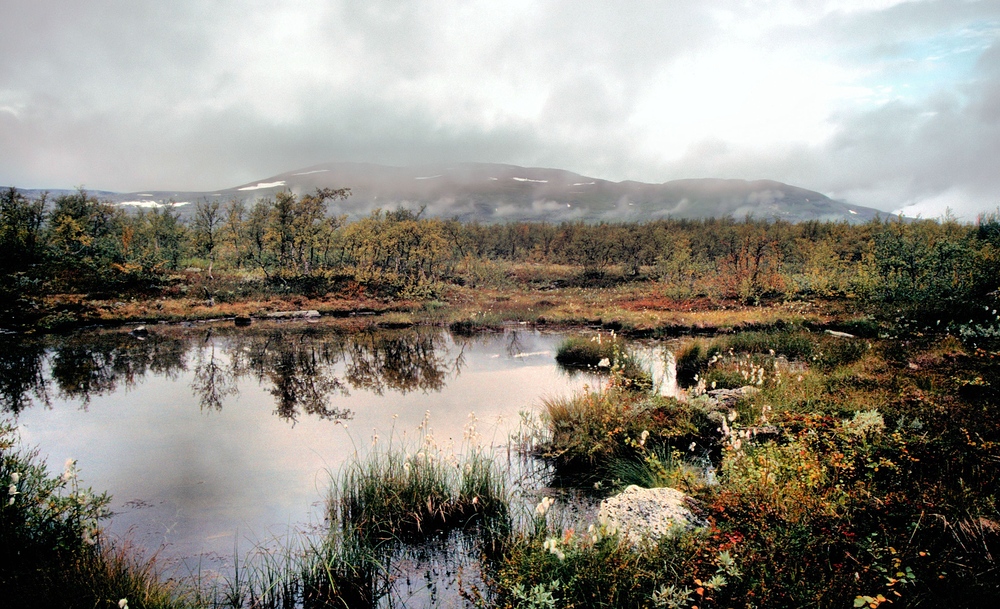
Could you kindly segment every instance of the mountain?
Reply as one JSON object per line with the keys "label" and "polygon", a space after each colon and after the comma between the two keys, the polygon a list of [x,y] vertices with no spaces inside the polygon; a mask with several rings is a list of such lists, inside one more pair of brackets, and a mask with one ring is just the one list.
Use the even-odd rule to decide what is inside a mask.
{"label": "mountain", "polygon": [[530,168],[499,164],[465,163],[396,167],[362,163],[325,163],[268,177],[261,180],[214,192],[173,192],[101,193],[102,197],[123,205],[149,207],[160,201],[174,200],[184,216],[195,201],[216,198],[253,200],[260,197],[271,197],[285,189],[301,195],[323,187],[352,189],[351,198],[330,204],[331,212],[355,218],[369,214],[373,209],[425,209],[425,215],[488,222],[524,220],[567,221],[641,221],[665,218],[752,217],[790,221],[821,220],[863,222],[885,212],[832,200],[820,193],[770,180],[690,179],[654,184],[633,181],[613,182],[556,169]]}

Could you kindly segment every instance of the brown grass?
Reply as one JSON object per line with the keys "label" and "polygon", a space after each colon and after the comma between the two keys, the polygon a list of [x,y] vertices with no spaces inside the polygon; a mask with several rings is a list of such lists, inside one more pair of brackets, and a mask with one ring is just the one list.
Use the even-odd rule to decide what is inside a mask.
{"label": "brown grass", "polygon": [[826,323],[849,314],[844,304],[836,302],[773,302],[760,306],[746,306],[731,300],[705,298],[675,299],[665,295],[663,285],[653,282],[635,282],[608,288],[551,287],[533,288],[522,282],[519,287],[475,288],[447,285],[441,287],[436,298],[424,300],[354,297],[332,294],[312,298],[296,295],[225,302],[178,296],[107,300],[91,300],[79,295],[55,295],[45,299],[44,308],[53,311],[67,311],[80,324],[146,323],[256,316],[275,311],[315,309],[325,316],[345,317],[356,311],[371,317],[391,318],[391,323],[447,325],[454,322],[486,317],[498,323],[528,323],[560,327],[599,326],[637,334],[678,334],[688,332],[712,332],[751,326],[765,326],[777,323]]}

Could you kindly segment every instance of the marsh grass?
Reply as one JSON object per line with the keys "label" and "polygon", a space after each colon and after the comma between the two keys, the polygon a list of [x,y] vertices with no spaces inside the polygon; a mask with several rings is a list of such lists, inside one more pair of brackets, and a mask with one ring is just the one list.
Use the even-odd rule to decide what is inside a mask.
{"label": "marsh grass", "polygon": [[740,354],[780,356],[793,361],[806,361],[813,355],[814,345],[808,334],[794,330],[777,330],[775,331],[747,331],[717,336],[711,339],[697,338],[690,341],[676,353],[678,368],[678,379],[690,385],[694,375],[705,369],[712,357],[728,354]]}
{"label": "marsh grass", "polygon": [[632,350],[628,348],[625,340],[612,332],[606,335],[599,333],[589,338],[581,336],[571,336],[566,338],[557,349],[556,360],[562,366],[572,369],[604,370],[610,373],[620,385],[643,391],[652,389],[652,376]]}
{"label": "marsh grass", "polygon": [[613,335],[605,336],[599,333],[592,337],[572,336],[565,338],[557,350],[556,361],[562,365],[567,366],[597,368],[602,360],[608,360],[604,367],[610,367],[610,362],[615,358],[616,354],[624,350],[624,341]]}
{"label": "marsh grass", "polygon": [[[700,531],[687,532],[659,540],[647,540],[639,547],[632,546],[618,533],[597,525],[580,531],[572,527],[549,526],[540,518],[540,527],[515,535],[503,560],[494,571],[495,593],[492,607],[594,607],[598,608],[674,606],[687,608],[716,596],[711,589],[695,582],[709,581],[718,569],[713,562],[709,537]],[[657,599],[673,591],[681,592],[685,602],[674,605],[660,604]],[[701,588],[701,596],[696,595],[695,588]]]}
{"label": "marsh grass", "polygon": [[472,313],[468,318],[452,321],[448,326],[450,331],[454,334],[461,336],[472,336],[479,334],[490,332],[499,332],[503,330],[505,324],[508,320],[505,316],[500,313],[489,311],[478,311]]}
{"label": "marsh grass", "polygon": [[161,580],[155,556],[147,558],[127,541],[114,542],[100,533],[99,522],[108,516],[108,497],[82,485],[76,461],[68,460],[61,474],[51,473],[37,451],[22,449],[15,425],[5,420],[0,425],[0,480],[4,489],[0,509],[0,595],[9,606],[78,607],[114,606],[123,598],[134,599],[132,606],[161,608],[184,607],[188,604],[183,586]]}
{"label": "marsh grass", "polygon": [[611,460],[605,470],[612,488],[620,488],[635,485],[645,488],[670,487],[678,489],[690,494],[702,489],[707,483],[705,476],[706,462],[704,458],[687,457],[679,450],[669,446],[661,445],[650,448],[640,447],[637,455],[629,458],[620,458]]}

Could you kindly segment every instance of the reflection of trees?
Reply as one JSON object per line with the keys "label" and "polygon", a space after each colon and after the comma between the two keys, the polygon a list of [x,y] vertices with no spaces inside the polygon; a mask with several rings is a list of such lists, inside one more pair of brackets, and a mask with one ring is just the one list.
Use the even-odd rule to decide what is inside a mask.
{"label": "reflection of trees", "polygon": [[30,339],[25,340],[8,336],[0,336],[0,410],[16,413],[29,406],[36,400],[49,405],[48,382],[44,373],[44,362],[45,346],[41,341]]}
{"label": "reflection of trees", "polygon": [[438,391],[444,386],[448,367],[443,356],[438,354],[438,344],[441,334],[437,331],[431,332],[414,330],[406,332],[369,332],[352,336],[348,346],[350,358],[345,376],[352,387],[368,389],[380,395],[387,389],[404,393],[418,389],[425,391]]}
{"label": "reflection of trees", "polygon": [[299,349],[281,350],[274,366],[267,371],[273,386],[270,392],[277,399],[276,412],[284,418],[294,419],[299,406],[306,414],[313,414],[325,419],[340,419],[351,418],[352,414],[349,410],[332,407],[327,404],[334,391],[343,391],[343,386],[339,379],[331,374],[331,370],[324,366],[315,347]]}
{"label": "reflection of trees", "polygon": [[[194,379],[191,386],[192,390],[199,400],[202,409],[221,410],[223,401],[227,396],[238,394],[237,379],[232,367],[226,365],[216,354],[215,343],[211,342],[208,347],[198,350],[196,363],[194,369]],[[211,340],[207,336],[205,340]]]}
{"label": "reflection of trees", "polygon": [[93,396],[115,391],[120,385],[131,387],[148,373],[175,378],[179,370],[184,370],[189,341],[176,339],[150,334],[146,340],[140,340],[128,334],[109,334],[81,334],[66,338],[55,346],[52,358],[51,375],[63,396],[72,399],[81,399],[87,404]]}
{"label": "reflection of trees", "polygon": [[280,417],[294,420],[301,413],[332,419],[350,417],[350,411],[333,405],[331,401],[351,388],[377,392],[439,391],[450,375],[458,375],[464,360],[461,344],[456,356],[449,356],[444,331],[432,329],[385,330],[348,335],[315,327],[246,330],[216,328],[205,334],[172,336],[151,333],[144,341],[127,333],[83,333],[67,337],[28,338],[22,337],[0,337],[0,408],[17,413],[35,400],[49,403],[49,384],[54,384],[61,397],[89,402],[94,396],[132,387],[148,374],[174,379],[191,363],[193,374],[191,388],[202,409],[219,410],[227,398],[238,394],[238,382],[248,377],[268,386],[276,401],[275,410]]}
{"label": "reflection of trees", "polygon": [[334,366],[339,360],[341,337],[335,334],[309,331],[291,332],[276,330],[265,333],[246,333],[234,339],[230,353],[233,374],[238,377],[250,375],[261,381],[269,381],[272,385],[270,392],[276,399],[276,413],[283,418],[296,419],[299,411],[329,419],[348,419],[352,414],[349,410],[332,407],[329,403],[334,393],[344,393],[344,387],[335,374]]}

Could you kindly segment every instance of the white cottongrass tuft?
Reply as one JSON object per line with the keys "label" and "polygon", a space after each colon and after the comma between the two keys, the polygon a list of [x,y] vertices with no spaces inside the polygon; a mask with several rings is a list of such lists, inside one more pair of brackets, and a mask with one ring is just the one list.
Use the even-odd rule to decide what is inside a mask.
{"label": "white cottongrass tuft", "polygon": [[543,497],[543,498],[536,507],[535,510],[536,514],[540,517],[544,517],[548,510],[550,509],[554,502],[554,499],[550,497]]}

